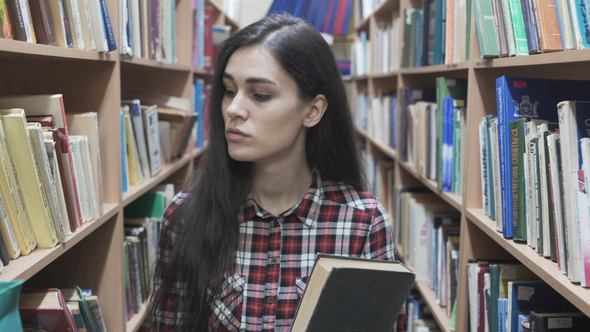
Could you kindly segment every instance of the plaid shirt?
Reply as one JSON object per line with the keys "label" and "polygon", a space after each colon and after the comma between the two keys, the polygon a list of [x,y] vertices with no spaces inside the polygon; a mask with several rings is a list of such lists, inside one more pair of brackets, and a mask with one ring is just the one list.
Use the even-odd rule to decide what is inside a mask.
{"label": "plaid shirt", "polygon": [[[264,210],[250,197],[246,200],[238,217],[240,233],[238,248],[235,257],[235,274],[226,276],[222,284],[222,290],[211,305],[210,324],[213,331],[288,331],[290,327],[314,264],[316,253],[325,253],[382,260],[394,260],[394,252],[391,229],[386,213],[379,201],[367,192],[359,192],[344,184],[328,181],[323,181],[315,171],[312,184],[300,202],[282,214],[275,216]],[[176,330],[181,308],[177,307],[178,297],[184,295],[181,284],[172,280],[155,280],[156,284],[165,285],[159,301],[161,309],[150,319],[153,329],[167,331]],[[170,263],[170,257],[176,236],[168,218],[186,197],[186,193],[179,193],[168,209],[164,217],[157,265],[165,271]],[[174,278],[174,272],[163,274]]]}

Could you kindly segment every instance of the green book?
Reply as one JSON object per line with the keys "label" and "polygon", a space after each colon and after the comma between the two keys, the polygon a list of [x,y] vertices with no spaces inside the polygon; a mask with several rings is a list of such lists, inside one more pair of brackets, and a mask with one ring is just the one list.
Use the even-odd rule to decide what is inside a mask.
{"label": "green book", "polygon": [[500,46],[497,26],[495,20],[495,16],[492,4],[492,0],[475,0],[474,5],[474,14],[476,25],[476,29],[480,50],[480,56],[483,58],[499,57]]}
{"label": "green book", "polygon": [[401,68],[407,68],[412,66],[413,58],[413,42],[412,42],[414,34],[412,34],[412,17],[417,9],[411,8],[404,9],[403,26],[403,44],[402,51]]}
{"label": "green book", "polygon": [[472,0],[466,0],[466,11],[467,9],[466,18],[466,46],[465,48],[466,52],[465,56],[466,62],[470,60],[471,38],[471,31],[472,9]]}
{"label": "green book", "polygon": [[160,192],[148,192],[143,195],[126,207],[125,206],[124,212],[125,218],[142,218],[146,217],[161,218],[165,212],[167,200],[165,195]]}
{"label": "green book", "polygon": [[509,10],[511,16],[512,28],[514,39],[515,45],[516,55],[529,55],[529,51],[525,28],[525,26],[521,3],[521,0],[508,0],[508,4]]}
{"label": "green book", "polygon": [[526,206],[525,187],[524,164],[525,143],[524,128],[525,119],[518,119],[510,122],[510,135],[511,151],[511,167],[513,191],[512,195],[513,207],[512,211],[513,219],[513,239],[516,241],[526,241],[527,237],[526,228]]}

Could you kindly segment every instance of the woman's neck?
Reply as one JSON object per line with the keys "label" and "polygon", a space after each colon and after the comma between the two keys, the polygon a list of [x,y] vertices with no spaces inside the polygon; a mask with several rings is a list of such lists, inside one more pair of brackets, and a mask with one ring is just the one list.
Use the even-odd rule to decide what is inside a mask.
{"label": "woman's neck", "polygon": [[276,216],[287,210],[299,201],[308,190],[312,180],[312,173],[304,157],[298,162],[292,163],[292,160],[282,163],[276,163],[272,165],[256,165],[254,173],[252,192],[253,196],[257,203],[267,211]]}

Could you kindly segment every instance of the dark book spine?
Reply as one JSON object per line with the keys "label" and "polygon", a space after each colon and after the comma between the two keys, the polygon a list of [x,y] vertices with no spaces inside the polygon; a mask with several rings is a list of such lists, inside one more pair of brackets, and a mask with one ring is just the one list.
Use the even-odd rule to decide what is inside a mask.
{"label": "dark book spine", "polygon": [[8,11],[10,15],[15,40],[25,41],[27,40],[25,26],[25,24],[29,23],[24,21],[20,7],[18,3],[19,0],[5,0],[8,7]]}
{"label": "dark book spine", "polygon": [[103,16],[104,27],[106,39],[107,41],[108,51],[113,51],[117,49],[116,44],[115,38],[110,17],[107,6],[106,5],[105,0],[100,0],[100,9]]}
{"label": "dark book spine", "polygon": [[59,0],[61,3],[60,7],[62,8],[63,18],[64,27],[64,31],[66,39],[66,46],[70,49],[73,45],[71,28],[71,24],[68,10],[64,0]]}

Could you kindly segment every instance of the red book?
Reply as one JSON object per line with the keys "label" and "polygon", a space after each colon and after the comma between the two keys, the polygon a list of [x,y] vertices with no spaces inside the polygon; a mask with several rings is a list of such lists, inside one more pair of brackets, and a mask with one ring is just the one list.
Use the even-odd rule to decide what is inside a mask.
{"label": "red book", "polygon": [[62,293],[59,289],[51,288],[51,289],[35,291],[26,291],[21,294],[19,308],[24,329],[28,331],[58,331],[77,332],[77,328],[72,314],[67,306]]}
{"label": "red book", "polygon": [[215,50],[214,49],[212,32],[213,32],[212,25],[213,27],[213,14],[214,14],[212,6],[206,6],[204,10],[205,15],[204,16],[204,68],[210,69],[213,67],[214,57]]}

